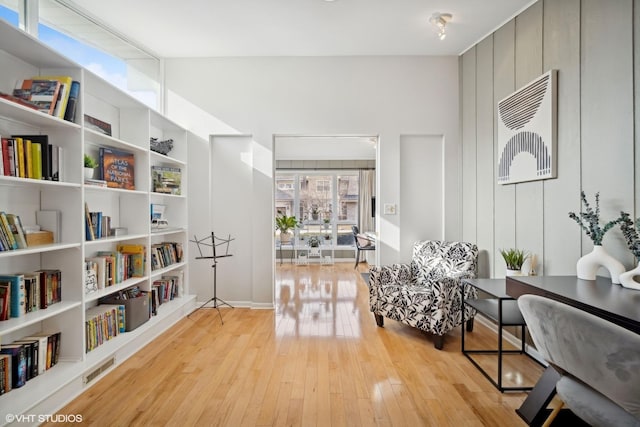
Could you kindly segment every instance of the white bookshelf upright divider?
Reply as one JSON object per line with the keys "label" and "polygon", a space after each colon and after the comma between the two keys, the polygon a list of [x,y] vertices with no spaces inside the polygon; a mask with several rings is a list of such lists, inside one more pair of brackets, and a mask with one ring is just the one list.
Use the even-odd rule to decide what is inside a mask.
{"label": "white bookshelf upright divider", "polygon": [[[17,214],[25,225],[36,224],[36,212],[40,210],[58,210],[61,218],[59,243],[0,252],[0,275],[47,269],[60,269],[62,277],[62,301],[22,317],[0,322],[0,343],[5,344],[42,331],[61,332],[60,363],[32,379],[24,385],[0,396],[0,424],[7,423],[6,414],[51,414],[91,385],[106,372],[123,361],[195,308],[195,296],[189,293],[188,278],[187,143],[188,131],[27,34],[0,20],[0,92],[11,94],[18,80],[40,75],[67,75],[80,82],[80,95],[74,123],[65,121],[0,98],[0,135],[48,135],[49,143],[61,147],[63,168],[60,181],[38,180],[0,175],[0,205],[4,211]],[[182,295],[160,306],[157,315],[133,331],[121,334],[90,352],[86,352],[85,311],[98,304],[99,297],[112,295],[133,285],[150,292],[153,281],[165,275],[181,275],[183,279]],[[118,244],[140,244],[146,246],[146,265],[144,275],[96,292],[85,294],[83,261],[100,251],[115,251]],[[97,158],[101,147],[127,151],[134,154],[135,189],[107,188],[84,184],[83,157],[85,153]],[[85,240],[85,203],[91,211],[99,211],[111,217],[111,227],[125,228],[127,233],[89,241]],[[172,167],[181,170],[180,195],[153,192],[152,170],[154,166]],[[152,270],[152,246],[165,242],[176,242],[182,244],[183,260]],[[168,225],[162,229],[151,226],[150,204],[163,204]],[[173,148],[166,156],[150,150],[150,138],[173,139]],[[84,124],[85,114],[111,124],[111,136]]]}

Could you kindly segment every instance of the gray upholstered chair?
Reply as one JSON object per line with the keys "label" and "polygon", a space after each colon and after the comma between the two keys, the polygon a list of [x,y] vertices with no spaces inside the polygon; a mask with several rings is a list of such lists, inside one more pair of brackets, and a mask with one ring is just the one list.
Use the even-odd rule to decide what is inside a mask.
{"label": "gray upholstered chair", "polygon": [[538,352],[560,373],[561,377],[556,386],[556,391],[566,406],[575,414],[593,426],[640,426],[640,335],[591,314],[557,301],[534,295],[522,295],[517,301]]}
{"label": "gray upholstered chair", "polygon": [[[411,263],[370,267],[369,294],[370,309],[374,314],[378,326],[382,327],[385,317],[395,320],[435,335],[434,347],[442,349],[444,342],[444,335],[462,323],[461,279],[476,278],[478,250],[476,245],[464,242],[421,241],[414,244]],[[475,312],[470,306],[465,305],[465,319],[469,319],[467,325],[468,330],[472,329]],[[476,289],[470,286],[465,286],[465,298],[476,298]]]}

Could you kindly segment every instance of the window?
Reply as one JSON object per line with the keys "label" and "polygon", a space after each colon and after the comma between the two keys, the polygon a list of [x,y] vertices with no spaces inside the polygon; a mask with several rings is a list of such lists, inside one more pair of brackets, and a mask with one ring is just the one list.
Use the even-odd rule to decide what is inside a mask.
{"label": "window", "polygon": [[151,108],[160,110],[160,69],[159,60],[81,15],[81,14],[53,0],[39,0],[39,16],[38,37],[43,42],[131,95]]}
{"label": "window", "polygon": [[18,0],[0,0],[0,19],[3,19],[15,27],[19,27],[20,20]]}
{"label": "window", "polygon": [[317,180],[316,181],[316,191],[320,193],[325,192],[329,192],[331,189],[331,183],[329,180],[319,179]]}
{"label": "window", "polygon": [[[351,226],[357,224],[359,208],[359,178],[357,172],[323,172],[319,171],[312,173],[286,173],[276,172],[275,185],[276,189],[275,202],[276,215],[280,213],[296,216],[302,225],[298,232],[300,236],[315,234],[330,235],[334,243],[338,245],[353,245]],[[333,208],[338,207],[338,212]]]}

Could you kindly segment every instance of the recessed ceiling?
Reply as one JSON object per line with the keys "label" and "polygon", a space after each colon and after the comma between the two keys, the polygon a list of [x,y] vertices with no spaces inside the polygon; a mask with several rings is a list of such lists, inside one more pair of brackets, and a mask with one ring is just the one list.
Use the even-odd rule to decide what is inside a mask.
{"label": "recessed ceiling", "polygon": [[[331,56],[354,55],[458,55],[470,47],[535,1],[529,0],[227,0],[76,0],[66,2],[75,5],[81,10],[160,57],[263,56]],[[428,21],[435,12],[450,13],[453,17],[447,25],[446,40],[439,40],[436,27]]]}

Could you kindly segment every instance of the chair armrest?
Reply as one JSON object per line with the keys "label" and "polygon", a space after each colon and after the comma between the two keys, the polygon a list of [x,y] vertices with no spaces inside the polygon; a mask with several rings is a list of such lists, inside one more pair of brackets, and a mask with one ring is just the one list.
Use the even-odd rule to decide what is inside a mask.
{"label": "chair armrest", "polygon": [[399,263],[395,264],[379,266],[374,266],[370,268],[370,286],[383,286],[390,283],[408,283],[413,282],[412,270],[410,264],[404,264]]}
{"label": "chair armrest", "polygon": [[369,271],[370,275],[369,280],[369,305],[372,312],[377,313],[382,303],[381,300],[384,294],[383,288],[390,286],[408,285],[414,282],[410,264],[393,264],[391,265],[375,266],[371,267]]}

